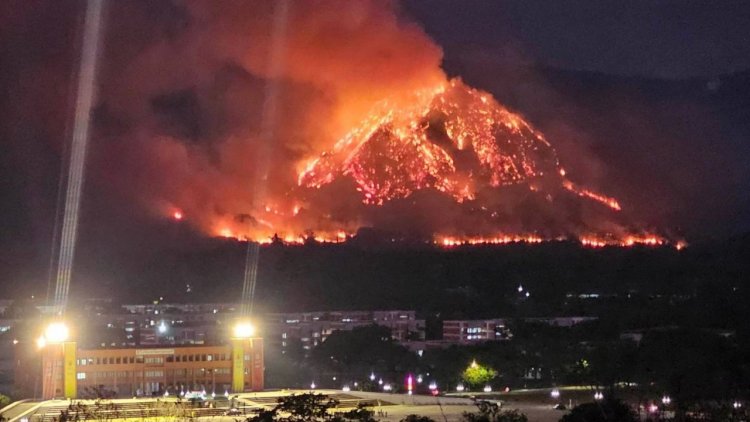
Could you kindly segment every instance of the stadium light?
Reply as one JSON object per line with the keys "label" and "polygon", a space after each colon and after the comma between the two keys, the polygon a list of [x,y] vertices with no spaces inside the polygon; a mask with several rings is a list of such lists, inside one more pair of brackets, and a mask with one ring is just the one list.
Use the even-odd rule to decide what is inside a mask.
{"label": "stadium light", "polygon": [[239,322],[234,326],[233,332],[234,338],[248,338],[252,337],[255,333],[255,327],[251,323],[247,322]]}
{"label": "stadium light", "polygon": [[54,322],[48,325],[44,333],[45,344],[48,343],[59,343],[63,342],[67,340],[69,336],[69,330],[66,324],[62,322]]}

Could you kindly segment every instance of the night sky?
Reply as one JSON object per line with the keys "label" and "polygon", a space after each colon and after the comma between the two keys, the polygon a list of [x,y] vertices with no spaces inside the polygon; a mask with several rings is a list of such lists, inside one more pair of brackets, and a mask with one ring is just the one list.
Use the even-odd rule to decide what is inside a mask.
{"label": "night sky", "polygon": [[750,10],[744,1],[722,1],[716,2],[687,0],[627,1],[600,1],[578,0],[558,2],[532,0],[519,2],[474,1],[469,8],[463,3],[447,1],[425,2],[407,2],[406,7],[415,18],[424,24],[428,32],[445,49],[447,57],[462,58],[485,56],[492,60],[515,62],[531,62],[565,69],[594,71],[613,75],[654,77],[671,79],[697,77],[708,77],[746,70],[750,65],[750,33],[747,26],[750,19]]}
{"label": "night sky", "polygon": [[[378,20],[408,22],[406,33],[415,35],[403,44],[415,50],[389,52],[394,60],[438,61],[445,73],[492,93],[498,100],[527,117],[555,145],[562,161],[582,178],[622,199],[640,222],[694,240],[734,237],[750,228],[750,3],[741,1],[524,1],[409,1],[388,7],[381,17],[377,1],[348,16],[335,16],[336,7],[328,7],[327,23],[339,19],[355,34],[358,18],[377,28]],[[111,271],[130,271],[130,263],[151,259],[166,250],[200,248],[204,239],[196,230],[176,236],[174,227],[143,204],[169,189],[169,163],[159,172],[147,137],[157,133],[205,150],[208,163],[222,158],[214,153],[232,137],[254,132],[258,123],[238,110],[257,111],[262,67],[245,52],[265,51],[252,28],[236,36],[235,29],[262,25],[269,8],[248,3],[241,14],[237,2],[222,3],[226,9],[188,2],[143,0],[110,4],[100,67],[100,95],[91,142],[80,232],[79,267],[98,262],[97,271],[80,270],[77,277],[86,281]],[[8,1],[0,2],[0,248],[0,285],[12,292],[44,292],[52,249],[61,169],[69,142],[84,2],[78,1]],[[306,110],[327,110],[333,101],[299,67],[288,102],[305,104],[307,108],[282,109],[298,126],[306,123]],[[328,63],[316,70],[324,73],[328,64],[348,82],[335,88],[343,92],[363,81],[348,74],[350,68]],[[337,49],[346,41],[336,37],[320,48],[321,54],[359,54],[357,47]],[[282,155],[302,154],[311,140],[286,144]],[[218,50],[224,62],[216,68],[203,53]],[[421,77],[421,70],[407,64],[397,75]],[[394,89],[394,81],[374,79],[374,89]],[[236,95],[219,95],[221,85],[240,86]],[[300,40],[314,39],[314,24]],[[373,79],[361,64],[362,80]],[[292,2],[292,13],[305,7]],[[374,41],[366,46],[389,49]],[[377,15],[371,21],[356,13]],[[377,31],[369,31],[366,37],[378,37]],[[367,52],[357,57],[367,64]],[[134,64],[147,70],[133,72]],[[302,136],[290,129],[290,137]]]}

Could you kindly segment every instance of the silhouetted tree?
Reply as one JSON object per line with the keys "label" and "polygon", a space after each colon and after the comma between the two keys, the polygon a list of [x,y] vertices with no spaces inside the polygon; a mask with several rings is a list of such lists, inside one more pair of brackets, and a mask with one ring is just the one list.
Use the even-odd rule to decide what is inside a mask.
{"label": "silhouetted tree", "polygon": [[563,416],[559,422],[637,422],[639,419],[635,412],[625,403],[614,398],[610,398],[600,402],[582,404],[573,408],[569,414]]}
{"label": "silhouetted tree", "polygon": [[322,419],[326,419],[330,417],[328,410],[337,406],[338,401],[322,394],[307,393],[303,394],[286,396],[278,399],[278,403],[274,410],[280,413],[285,413],[289,414],[288,420],[291,422],[298,421],[303,421],[307,422]]}
{"label": "silhouetted tree", "polygon": [[496,402],[482,401],[475,401],[478,408],[478,412],[463,412],[462,419],[466,422],[528,422],[526,415],[516,410],[502,411],[500,407]]}
{"label": "silhouetted tree", "polygon": [[436,421],[426,416],[422,416],[414,414],[409,414],[411,415],[408,415],[404,418],[399,421],[401,422],[434,422]]}

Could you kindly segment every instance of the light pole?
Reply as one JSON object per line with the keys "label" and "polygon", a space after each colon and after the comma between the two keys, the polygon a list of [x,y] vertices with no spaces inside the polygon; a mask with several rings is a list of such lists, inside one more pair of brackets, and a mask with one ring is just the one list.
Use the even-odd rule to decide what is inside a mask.
{"label": "light pole", "polygon": [[234,325],[232,333],[232,392],[237,393],[244,391],[245,381],[245,364],[244,360],[245,352],[245,346],[249,343],[256,332],[255,326],[250,322],[246,320],[240,320]]}
{"label": "light pole", "polygon": [[45,328],[44,332],[37,340],[37,345],[42,351],[42,369],[43,385],[42,394],[44,399],[51,399],[57,395],[58,389],[59,368],[62,368],[61,391],[65,398],[77,398],[77,384],[76,343],[68,340],[70,333],[68,326],[63,321],[53,321]]}

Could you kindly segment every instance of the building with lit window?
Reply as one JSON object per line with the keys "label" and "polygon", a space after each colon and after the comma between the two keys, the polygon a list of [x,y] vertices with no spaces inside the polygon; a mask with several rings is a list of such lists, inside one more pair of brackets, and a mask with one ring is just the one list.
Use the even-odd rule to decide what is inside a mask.
{"label": "building with lit window", "polygon": [[443,321],[443,341],[452,344],[466,344],[480,342],[502,340],[509,340],[512,336],[504,319],[489,319],[487,320],[449,320]]}
{"label": "building with lit window", "polygon": [[386,310],[384,311],[339,311],[266,314],[263,324],[264,335],[271,346],[285,348],[292,339],[300,341],[304,350],[309,350],[322,342],[335,331],[349,331],[357,327],[372,325],[382,326],[390,329],[392,338],[396,341],[403,342],[410,340],[425,340],[425,321],[416,318],[416,311]]}
{"label": "building with lit window", "polygon": [[[497,319],[475,320],[447,320],[443,321],[443,342],[449,344],[468,344],[477,342],[510,340],[513,336],[506,319],[496,318]],[[528,324],[540,324],[562,328],[568,328],[583,323],[595,321],[597,317],[568,316],[564,317],[546,317],[524,318],[520,319],[521,322]]]}
{"label": "building with lit window", "polygon": [[27,371],[16,379],[17,387],[22,391],[37,391],[41,380],[42,398],[66,397],[91,398],[104,396],[123,397],[185,394],[196,391],[208,395],[247,391],[258,391],[264,389],[264,359],[262,338],[255,337],[244,339],[233,339],[230,344],[210,346],[187,346],[148,348],[79,349],[74,342],[47,345],[41,352],[41,371]]}

